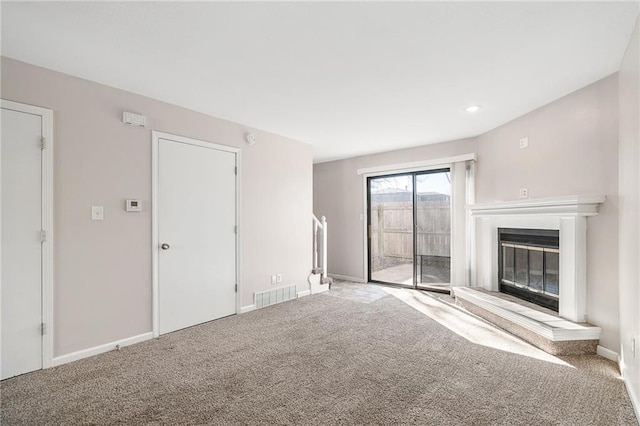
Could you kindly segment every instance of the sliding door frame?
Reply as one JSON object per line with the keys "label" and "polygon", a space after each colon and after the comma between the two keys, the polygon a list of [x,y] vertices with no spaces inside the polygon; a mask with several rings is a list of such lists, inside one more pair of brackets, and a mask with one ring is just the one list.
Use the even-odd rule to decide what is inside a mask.
{"label": "sliding door frame", "polygon": [[[453,210],[454,206],[453,199],[453,177],[454,171],[451,164],[446,167],[438,168],[422,171],[413,172],[414,198],[414,228],[414,282],[413,289],[427,290],[441,292],[446,292],[446,290],[426,285],[419,286],[417,270],[418,266],[416,261],[417,257],[418,235],[418,218],[417,181],[418,176],[445,172],[449,173],[449,187],[451,193],[449,197],[449,213],[450,227],[449,236],[450,240],[449,255],[450,260],[453,256],[453,226]],[[448,284],[451,288],[453,274],[452,271],[454,265],[450,261],[449,272],[449,282],[440,284]],[[421,266],[421,275],[422,273],[422,264]]]}
{"label": "sliding door frame", "polygon": [[[365,269],[366,267],[365,281],[370,282],[407,288],[407,285],[403,284],[390,282],[373,280],[372,278],[371,263],[371,237],[370,239],[369,234],[371,223],[371,211],[370,188],[370,184],[372,179],[387,177],[407,176],[411,176],[412,181],[412,185],[415,185],[415,177],[414,172],[399,172],[401,173],[382,174],[374,176],[368,176],[364,178],[366,188],[365,199],[365,220],[365,230],[366,252]],[[411,288],[415,288],[416,285],[415,254],[416,245],[415,232],[414,230],[412,239],[413,251],[412,249],[413,265],[413,283]],[[415,188],[413,188],[412,195],[412,204],[413,228],[415,231],[415,209],[413,208],[415,200]]]}
{"label": "sliding door frame", "polygon": [[[371,263],[371,235],[370,237],[372,216],[371,211],[371,181],[375,179],[405,176],[410,177],[412,188],[411,201],[412,199],[412,224],[411,228],[412,232],[412,281],[411,288],[416,289],[424,289],[430,286],[418,287],[418,277],[417,248],[418,244],[417,221],[418,217],[417,212],[418,208],[417,191],[417,176],[448,172],[452,177],[452,171],[451,166],[444,166],[415,171],[411,171],[389,174],[383,174],[376,176],[368,176],[365,178],[366,184],[366,227],[367,253],[367,272],[366,279],[370,282],[399,286],[404,288],[408,288],[406,284],[374,280],[372,276]],[[451,213],[453,207],[453,198],[450,194],[449,205]],[[450,177],[450,188],[452,193],[453,187],[452,182]],[[452,212],[449,217],[452,219]]]}
{"label": "sliding door frame", "polygon": [[[462,155],[431,160],[396,164],[358,169],[357,174],[363,177],[362,191],[363,209],[361,214],[362,224],[363,270],[362,269],[363,282],[367,282],[369,278],[369,254],[368,225],[369,219],[367,214],[368,208],[368,178],[389,175],[399,175],[414,172],[428,171],[449,168],[452,172],[452,206],[456,206],[455,193],[453,187],[456,185],[454,168],[458,163],[473,162],[476,160],[476,155],[472,153]],[[473,236],[473,226],[471,225],[470,233],[467,231],[466,241],[469,246],[469,252],[473,252],[474,239]],[[452,210],[452,262],[456,237],[454,232],[466,231],[456,229]],[[470,269],[468,264],[471,260],[467,254],[467,259],[456,259],[456,264],[461,264],[463,269]],[[467,182],[467,197],[473,199],[473,179]],[[454,276],[460,275],[460,271],[456,271],[452,266],[452,281]],[[464,271],[461,275],[465,275]],[[450,285],[454,285],[453,281]]]}

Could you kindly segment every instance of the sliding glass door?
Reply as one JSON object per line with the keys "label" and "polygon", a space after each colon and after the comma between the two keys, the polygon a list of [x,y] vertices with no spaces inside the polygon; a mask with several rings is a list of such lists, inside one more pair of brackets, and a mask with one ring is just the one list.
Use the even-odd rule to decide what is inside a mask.
{"label": "sliding glass door", "polygon": [[450,286],[451,266],[451,186],[450,173],[448,169],[415,175],[416,198],[415,221],[416,254],[415,258],[416,268],[416,283],[418,287],[448,290]]}
{"label": "sliding glass door", "polygon": [[394,284],[415,288],[442,289],[448,290],[450,282],[451,232],[451,182],[449,169],[371,177],[367,179],[368,197],[368,238],[369,260],[369,281]]}
{"label": "sliding glass door", "polygon": [[369,228],[369,280],[374,281],[413,286],[414,282],[413,200],[413,174],[408,174],[369,178],[368,184],[369,192],[368,224]]}

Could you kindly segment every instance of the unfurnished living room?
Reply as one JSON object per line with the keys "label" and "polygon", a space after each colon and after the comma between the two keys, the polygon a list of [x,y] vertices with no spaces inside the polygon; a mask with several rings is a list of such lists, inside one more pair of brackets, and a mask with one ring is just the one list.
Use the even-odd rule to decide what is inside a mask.
{"label": "unfurnished living room", "polygon": [[317,425],[638,425],[640,412],[640,7],[639,1],[214,2],[146,1],[14,2],[1,0],[0,250],[0,425]]}

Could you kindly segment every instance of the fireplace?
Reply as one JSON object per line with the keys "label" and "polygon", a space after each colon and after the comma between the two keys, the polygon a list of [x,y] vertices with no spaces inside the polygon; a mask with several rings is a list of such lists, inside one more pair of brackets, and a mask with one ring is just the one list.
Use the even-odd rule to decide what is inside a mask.
{"label": "fireplace", "polygon": [[[598,208],[605,200],[605,196],[568,196],[543,199],[531,199],[483,204],[468,205],[472,220],[471,234],[474,239],[470,245],[469,256],[471,273],[468,280],[472,285],[482,287],[489,291],[500,291],[501,286],[509,287],[500,281],[499,258],[500,254],[499,229],[533,230],[537,232],[544,230],[558,231],[558,293],[557,300],[559,317],[578,323],[587,322],[586,262],[587,258],[587,217],[598,215]],[[555,269],[552,264],[554,260],[551,255],[547,255],[547,291],[553,295],[552,276]],[[526,285],[530,288],[518,288],[530,296],[539,284],[539,273],[534,264],[534,286]],[[531,247],[540,247],[534,243],[520,245]],[[539,261],[539,255],[533,254],[534,262]],[[547,252],[542,251],[543,255],[553,252],[549,246]],[[527,250],[527,262],[530,254],[534,250]],[[519,287],[513,284],[509,289]],[[517,255],[514,247],[513,256]],[[526,280],[532,281],[529,275]],[[522,252],[518,252],[523,260]],[[518,279],[510,281],[518,283]]]}
{"label": "fireplace", "polygon": [[498,275],[499,291],[559,312],[560,281],[559,268],[559,230],[543,229],[498,228]]}

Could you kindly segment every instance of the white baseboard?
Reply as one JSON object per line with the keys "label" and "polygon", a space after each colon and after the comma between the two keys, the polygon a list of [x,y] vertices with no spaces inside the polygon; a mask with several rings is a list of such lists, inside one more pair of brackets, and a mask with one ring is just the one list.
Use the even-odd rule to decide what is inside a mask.
{"label": "white baseboard", "polygon": [[599,345],[597,345],[597,354],[600,356],[615,362],[618,363],[619,359],[619,357],[618,353]]}
{"label": "white baseboard", "polygon": [[100,354],[117,349],[117,347],[124,347],[145,341],[153,338],[153,332],[149,332],[101,345],[100,345],[53,358],[53,367],[82,359],[88,357]]}
{"label": "white baseboard", "polygon": [[311,294],[317,294],[325,292],[329,290],[329,285],[327,284],[319,284],[317,285],[312,285],[311,292]]}
{"label": "white baseboard", "polygon": [[298,298],[308,296],[312,293],[311,292],[310,290],[305,290],[297,293],[297,296]]}
{"label": "white baseboard", "polygon": [[354,277],[336,274],[328,274],[329,277],[336,279],[361,283],[365,283],[366,281],[365,279],[358,277]]}
{"label": "white baseboard", "polygon": [[[625,373],[625,371],[622,371],[622,378],[624,383],[630,399],[636,416],[637,421],[640,423],[640,401],[638,398],[638,396],[630,385]],[[621,371],[623,366],[620,366]]]}
{"label": "white baseboard", "polygon": [[250,305],[244,306],[240,308],[240,314],[250,312],[256,309],[256,305],[254,304]]}

